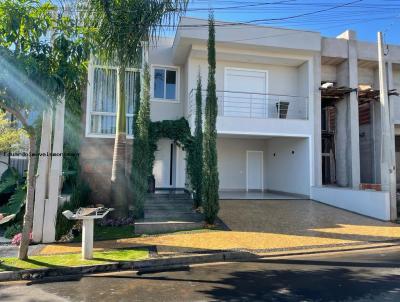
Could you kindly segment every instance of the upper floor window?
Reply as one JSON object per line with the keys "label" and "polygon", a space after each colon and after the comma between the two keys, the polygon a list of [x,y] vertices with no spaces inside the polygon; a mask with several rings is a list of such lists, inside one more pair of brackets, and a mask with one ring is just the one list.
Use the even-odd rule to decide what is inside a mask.
{"label": "upper floor window", "polygon": [[[88,101],[87,110],[87,128],[86,133],[90,135],[111,136],[115,134],[116,130],[117,84],[117,69],[113,67],[97,65],[93,65],[89,71]],[[133,120],[134,108],[138,94],[136,90],[138,87],[138,81],[140,81],[140,75],[139,70],[132,68],[127,68],[125,75],[125,90],[127,135],[132,135]]]}
{"label": "upper floor window", "polygon": [[176,101],[178,100],[177,93],[178,95],[178,70],[174,68],[156,67],[153,70],[153,95],[154,99],[159,99],[163,100]]}

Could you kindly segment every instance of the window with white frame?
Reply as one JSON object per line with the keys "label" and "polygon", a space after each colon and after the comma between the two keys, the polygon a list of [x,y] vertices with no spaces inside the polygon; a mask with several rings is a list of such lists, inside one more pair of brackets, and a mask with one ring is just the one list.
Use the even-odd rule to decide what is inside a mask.
{"label": "window with white frame", "polygon": [[178,100],[178,68],[173,68],[158,66],[153,67],[153,98],[157,100],[176,101]]}
{"label": "window with white frame", "polygon": [[[88,96],[88,126],[87,135],[110,136],[115,134],[116,130],[116,115],[117,77],[117,69],[113,67],[96,65],[93,64],[91,72],[90,90]],[[125,90],[127,127],[126,132],[128,135],[132,135],[134,107],[136,103],[137,94],[136,91],[140,77],[140,72],[138,69],[128,68],[125,75]]]}

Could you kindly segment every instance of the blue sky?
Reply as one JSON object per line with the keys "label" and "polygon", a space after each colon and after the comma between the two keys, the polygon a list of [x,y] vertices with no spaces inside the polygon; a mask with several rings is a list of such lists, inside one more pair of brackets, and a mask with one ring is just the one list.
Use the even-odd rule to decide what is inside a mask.
{"label": "blue sky", "polygon": [[347,0],[334,0],[330,1],[322,0],[313,1],[309,0],[255,0],[251,1],[229,0],[191,0],[186,15],[196,17],[207,18],[209,7],[213,8],[216,20],[247,22],[251,21],[255,24],[319,31],[325,36],[336,36],[347,29],[357,30],[359,40],[376,41],[377,31],[384,31],[386,43],[400,44],[400,0],[361,0],[357,1]]}

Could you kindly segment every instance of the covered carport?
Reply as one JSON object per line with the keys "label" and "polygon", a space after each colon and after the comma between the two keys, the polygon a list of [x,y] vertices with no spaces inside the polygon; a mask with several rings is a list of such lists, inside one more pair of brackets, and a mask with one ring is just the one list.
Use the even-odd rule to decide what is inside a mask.
{"label": "covered carport", "polygon": [[220,199],[295,199],[308,198],[310,194],[310,145],[308,137],[257,136],[241,135],[219,135],[217,141],[218,161],[218,165],[220,184]]}

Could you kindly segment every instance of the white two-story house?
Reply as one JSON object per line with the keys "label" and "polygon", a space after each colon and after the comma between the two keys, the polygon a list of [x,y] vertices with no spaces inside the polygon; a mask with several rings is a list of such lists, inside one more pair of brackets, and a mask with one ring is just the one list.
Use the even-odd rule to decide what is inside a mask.
{"label": "white two-story house", "polygon": [[[262,197],[268,199],[268,192],[287,198],[309,198],[387,221],[394,210],[387,191],[364,190],[363,183],[380,184],[379,101],[375,96],[379,85],[378,79],[377,46],[373,43],[358,42],[353,32],[347,32],[336,38],[325,38],[315,32],[247,25],[225,26],[223,22],[216,22],[216,79],[218,102],[217,133],[218,164],[221,196],[246,196],[245,192],[263,192]],[[207,19],[182,18],[175,37],[160,39],[156,46],[151,46],[149,52],[152,80],[151,117],[153,121],[186,118],[193,132],[195,115],[194,96],[199,72],[205,89],[207,84]],[[104,66],[91,62],[89,70],[87,98],[84,107],[85,130],[81,153],[81,162],[84,175],[91,185],[94,199],[105,203],[109,195],[112,156],[115,128],[116,72],[105,72]],[[160,139],[153,172],[157,188],[184,188],[186,184],[185,152],[170,140]],[[389,84],[391,89],[400,88],[400,46],[391,46],[388,58]],[[127,122],[130,139],[132,123],[136,68],[127,71],[126,88],[128,103]],[[361,84],[367,87],[374,96],[359,100]],[[393,124],[400,121],[400,107],[392,106]],[[133,140],[127,140],[130,147]]]}

